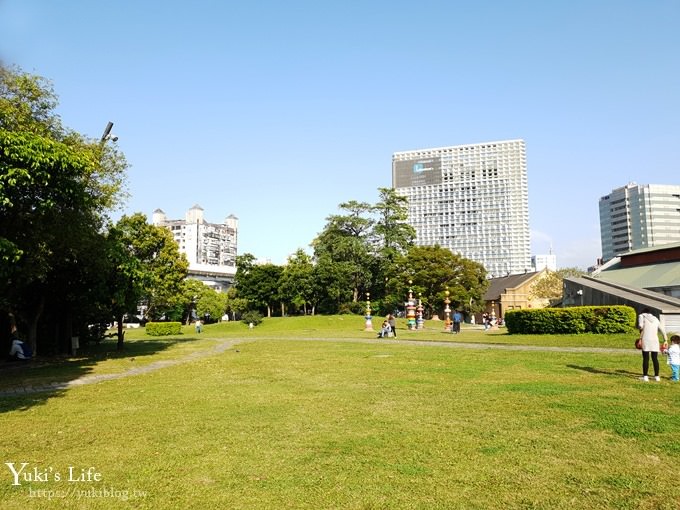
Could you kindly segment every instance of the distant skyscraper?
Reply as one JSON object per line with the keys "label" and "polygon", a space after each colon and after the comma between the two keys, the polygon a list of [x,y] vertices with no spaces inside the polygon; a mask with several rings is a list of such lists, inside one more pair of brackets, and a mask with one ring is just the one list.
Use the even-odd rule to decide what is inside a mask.
{"label": "distant skyscraper", "polygon": [[186,214],[184,220],[168,220],[164,212],[160,209],[154,210],[152,223],[157,226],[162,226],[171,231],[181,253],[185,254],[189,262],[189,276],[203,281],[207,284],[222,290],[229,286],[233,281],[236,269],[238,218],[232,215],[228,216],[223,224],[208,223],[204,218],[204,210],[198,205],[194,205]]}
{"label": "distant skyscraper", "polygon": [[618,255],[636,249],[656,247],[665,244],[680,242],[680,185],[639,185],[630,182],[628,185],[615,189],[607,195],[600,198],[599,205],[601,239],[603,263]]}
{"label": "distant skyscraper", "polygon": [[525,145],[523,139],[399,152],[393,154],[392,171],[393,188],[409,200],[409,222],[416,230],[416,243],[422,246],[439,245],[483,264],[490,276],[503,276],[531,270],[527,175]]}

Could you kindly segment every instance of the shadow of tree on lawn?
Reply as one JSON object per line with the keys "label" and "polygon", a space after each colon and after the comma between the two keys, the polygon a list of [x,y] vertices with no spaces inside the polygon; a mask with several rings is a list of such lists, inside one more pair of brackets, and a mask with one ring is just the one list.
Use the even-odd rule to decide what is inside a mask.
{"label": "shadow of tree on lawn", "polygon": [[128,359],[132,368],[135,359],[154,355],[170,348],[177,344],[198,341],[196,337],[180,338],[173,337],[167,339],[139,340],[126,342],[123,351],[116,351],[116,341],[106,340],[81,348],[77,356],[38,357],[28,362],[0,361],[0,413],[16,410],[24,411],[34,406],[45,404],[49,399],[64,395],[71,388],[66,385],[93,373],[94,367],[109,360]]}

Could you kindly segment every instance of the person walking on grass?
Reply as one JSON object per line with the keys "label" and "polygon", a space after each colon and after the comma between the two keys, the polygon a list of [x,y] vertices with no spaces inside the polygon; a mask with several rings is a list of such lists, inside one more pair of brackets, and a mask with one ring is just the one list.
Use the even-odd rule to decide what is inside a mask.
{"label": "person walking on grass", "polygon": [[388,319],[388,323],[391,329],[394,338],[396,338],[397,334],[396,333],[396,319],[394,315],[393,314],[389,314]]}
{"label": "person walking on grass", "polygon": [[456,334],[461,332],[461,328],[462,314],[457,310],[455,310],[453,316],[453,325],[452,332]]}
{"label": "person walking on grass", "polygon": [[645,382],[649,381],[648,373],[649,369],[649,361],[651,356],[654,370],[654,377],[656,381],[660,381],[659,372],[659,365],[658,356],[660,349],[658,334],[660,330],[664,339],[664,347],[667,347],[667,338],[665,330],[657,317],[652,314],[648,308],[644,308],[638,319],[638,327],[640,330],[640,338],[642,342],[642,351],[643,363],[642,365],[643,375],[640,379]]}
{"label": "person walking on grass", "polygon": [[680,335],[675,334],[670,337],[671,345],[667,350],[668,358],[667,362],[670,366],[672,371],[672,375],[671,380],[676,382],[680,380]]}

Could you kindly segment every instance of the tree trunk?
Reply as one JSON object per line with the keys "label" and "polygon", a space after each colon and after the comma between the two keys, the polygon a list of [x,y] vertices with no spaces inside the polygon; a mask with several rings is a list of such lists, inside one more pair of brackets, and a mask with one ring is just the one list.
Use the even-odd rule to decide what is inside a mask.
{"label": "tree trunk", "polygon": [[269,304],[267,306],[267,317],[270,318],[271,318],[271,308]]}
{"label": "tree trunk", "polygon": [[285,315],[285,306],[284,302],[281,302],[281,316],[284,317]]}
{"label": "tree trunk", "polygon": [[124,335],[125,333],[123,329],[123,315],[119,315],[121,316],[117,317],[118,332],[117,351],[121,351],[123,350],[124,342]]}
{"label": "tree trunk", "polygon": [[315,314],[315,305],[312,305],[311,311],[311,315],[314,316]]}
{"label": "tree trunk", "polygon": [[39,319],[43,311],[45,299],[41,297],[38,304],[35,309],[33,314],[29,318],[27,322],[28,330],[28,337],[27,341],[31,347],[34,357],[37,353],[37,330]]}
{"label": "tree trunk", "polygon": [[64,340],[60,343],[60,347],[65,350],[61,351],[64,352],[74,356],[72,340],[73,334],[73,314],[69,305],[69,309],[64,318]]}

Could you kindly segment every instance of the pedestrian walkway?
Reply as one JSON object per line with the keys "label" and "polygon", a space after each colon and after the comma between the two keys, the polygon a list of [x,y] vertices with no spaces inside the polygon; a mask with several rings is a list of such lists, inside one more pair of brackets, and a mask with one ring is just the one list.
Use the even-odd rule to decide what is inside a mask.
{"label": "pedestrian walkway", "polygon": [[[190,362],[222,353],[238,344],[260,340],[282,340],[277,337],[261,337],[252,340],[241,339],[221,340],[211,349],[196,351],[180,358],[169,360],[158,361],[118,373],[110,374],[87,375],[65,382],[54,382],[36,385],[28,385],[0,391],[0,397],[16,396],[67,389],[149,373],[164,368]],[[342,342],[363,343],[385,345],[407,345],[421,347],[459,348],[481,350],[485,349],[519,351],[558,352],[587,353],[603,353],[629,355],[639,355],[639,351],[632,349],[620,349],[589,347],[566,347],[473,343],[455,342],[449,341],[445,342],[410,340],[381,339],[343,338],[285,338],[292,341],[329,342]]]}

